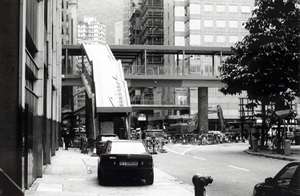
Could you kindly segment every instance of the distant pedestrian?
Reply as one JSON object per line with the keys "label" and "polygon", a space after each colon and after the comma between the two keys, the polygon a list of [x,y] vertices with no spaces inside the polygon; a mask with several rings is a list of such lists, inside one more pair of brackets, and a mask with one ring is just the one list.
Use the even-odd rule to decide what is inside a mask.
{"label": "distant pedestrian", "polygon": [[82,142],[82,146],[81,153],[88,154],[88,149],[87,151],[88,144],[88,140],[86,136],[85,135],[81,137]]}
{"label": "distant pedestrian", "polygon": [[145,140],[146,138],[146,134],[145,130],[142,130],[142,140]]}
{"label": "distant pedestrian", "polygon": [[68,148],[70,144],[70,135],[69,131],[66,131],[64,134],[64,140],[65,146],[65,150],[68,150]]}

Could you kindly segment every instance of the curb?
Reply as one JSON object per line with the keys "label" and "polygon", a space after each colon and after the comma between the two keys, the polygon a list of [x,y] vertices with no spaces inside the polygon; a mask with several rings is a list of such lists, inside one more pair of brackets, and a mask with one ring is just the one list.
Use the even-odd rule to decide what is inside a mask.
{"label": "curb", "polygon": [[272,154],[268,154],[256,152],[252,152],[251,150],[245,150],[242,152],[246,152],[245,153],[257,156],[263,156],[269,158],[279,159],[282,160],[295,161],[299,161],[299,159],[298,158],[290,157],[282,155],[277,154],[277,155]]}

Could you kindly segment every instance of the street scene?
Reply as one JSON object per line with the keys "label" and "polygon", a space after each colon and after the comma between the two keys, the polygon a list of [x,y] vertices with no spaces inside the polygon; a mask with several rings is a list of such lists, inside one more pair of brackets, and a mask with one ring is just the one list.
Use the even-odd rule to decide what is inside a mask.
{"label": "street scene", "polygon": [[250,196],[300,196],[300,0],[111,0],[1,0],[0,13],[0,124],[0,196],[46,196],[50,195],[71,196],[141,195]]}
{"label": "street scene", "polygon": [[35,181],[34,185],[24,194],[29,196],[46,195],[92,195],[179,195],[195,195],[192,181],[192,177],[197,174],[212,177],[213,182],[206,187],[206,195],[210,196],[217,195],[224,195],[241,196],[239,195],[251,196],[255,185],[268,177],[272,177],[284,166],[293,160],[300,161],[300,146],[292,146],[293,153],[292,156],[287,157],[276,155],[273,157],[268,157],[266,153],[253,154],[245,152],[249,146],[247,143],[240,142],[238,143],[229,143],[214,145],[186,145],[170,143],[164,146],[166,151],[163,153],[159,152],[153,156],[154,162],[154,181],[153,185],[147,185],[142,181],[115,180],[114,182],[108,185],[99,185],[97,177],[97,156],[92,156],[91,152],[87,154],[80,153],[80,149],[70,148],[68,152],[60,148],[57,155],[53,160],[52,164],[45,167],[44,172],[44,177]]}

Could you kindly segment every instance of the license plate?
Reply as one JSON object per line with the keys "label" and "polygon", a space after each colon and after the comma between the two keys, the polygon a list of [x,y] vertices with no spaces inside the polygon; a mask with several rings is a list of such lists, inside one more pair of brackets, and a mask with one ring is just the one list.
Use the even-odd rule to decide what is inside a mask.
{"label": "license plate", "polygon": [[138,166],[138,162],[136,161],[120,161],[119,165],[120,163],[120,166]]}

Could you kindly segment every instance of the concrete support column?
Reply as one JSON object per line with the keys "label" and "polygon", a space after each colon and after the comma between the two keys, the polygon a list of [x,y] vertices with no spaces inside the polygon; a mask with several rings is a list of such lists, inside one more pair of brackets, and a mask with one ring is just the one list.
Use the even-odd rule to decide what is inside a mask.
{"label": "concrete support column", "polygon": [[45,124],[44,110],[46,102],[44,104],[44,21],[44,5],[43,7],[44,2],[39,2],[37,8],[36,25],[37,23],[36,32],[36,42],[37,52],[34,57],[34,60],[39,68],[37,75],[38,79],[34,84],[34,90],[38,97],[37,102],[36,110],[34,118],[34,136],[35,134],[34,141],[34,165],[35,163],[34,170],[36,175],[32,175],[35,177],[42,177],[43,173],[43,149],[44,133],[46,122]]}
{"label": "concrete support column", "polygon": [[207,133],[208,131],[208,87],[198,87],[198,133]]}
{"label": "concrete support column", "polygon": [[91,145],[93,144],[92,140],[93,142],[95,135],[94,137],[94,133],[93,112],[94,108],[93,107],[93,100],[91,98],[90,99],[86,93],[86,115],[85,113],[86,121],[86,129],[87,137],[89,141],[90,146]]}

